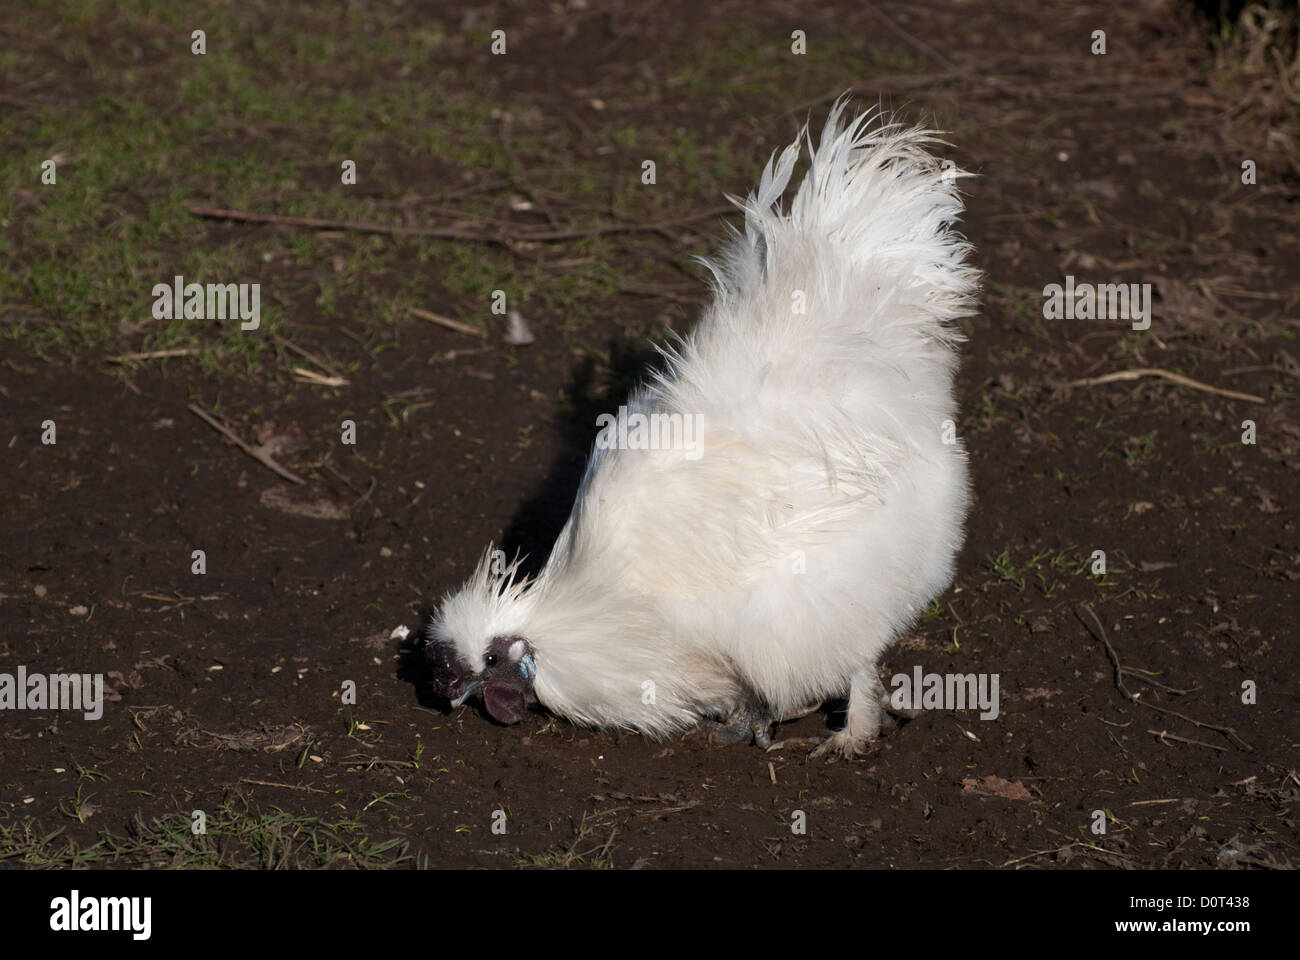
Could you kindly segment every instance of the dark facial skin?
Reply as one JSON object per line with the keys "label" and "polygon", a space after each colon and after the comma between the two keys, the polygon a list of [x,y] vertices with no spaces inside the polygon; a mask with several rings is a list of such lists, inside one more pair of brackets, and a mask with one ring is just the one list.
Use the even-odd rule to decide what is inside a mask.
{"label": "dark facial skin", "polygon": [[[485,664],[483,672],[474,676],[448,643],[429,643],[425,649],[425,656],[432,669],[432,684],[435,693],[454,702],[474,692],[481,693],[485,708],[494,719],[504,724],[513,724],[522,720],[530,704],[537,702],[532,690],[535,669],[531,646],[523,638],[512,636],[493,637],[485,654]],[[510,649],[521,641],[523,645],[520,659],[511,659]]]}

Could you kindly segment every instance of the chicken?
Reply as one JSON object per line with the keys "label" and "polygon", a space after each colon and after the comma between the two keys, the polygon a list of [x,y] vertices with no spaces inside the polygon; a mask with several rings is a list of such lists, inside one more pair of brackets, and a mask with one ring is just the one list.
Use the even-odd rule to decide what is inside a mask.
{"label": "chicken", "polygon": [[[845,726],[823,741],[813,756],[854,757],[877,736],[886,703],[878,674],[881,655],[951,581],[970,497],[966,456],[955,431],[956,321],[972,313],[980,276],[967,260],[972,246],[954,229],[963,207],[955,182],[966,174],[927,152],[937,134],[866,112],[847,122],[843,97],[832,109],[815,149],[805,127],[791,145],[769,159],[756,192],[736,203],[745,215],[718,262],[703,261],[712,274],[712,302],[690,335],[663,350],[664,362],[619,412],[618,429],[602,428],[569,517],[542,571],[531,581],[489,548],[465,586],[445,599],[424,630],[435,691],[458,705],[478,693],[491,717],[507,725],[521,720],[534,702],[578,724],[663,738],[707,723],[721,739],[769,743],[772,724],[806,713],[828,698],[848,696]],[[780,202],[806,142],[809,167],[785,213]]]}

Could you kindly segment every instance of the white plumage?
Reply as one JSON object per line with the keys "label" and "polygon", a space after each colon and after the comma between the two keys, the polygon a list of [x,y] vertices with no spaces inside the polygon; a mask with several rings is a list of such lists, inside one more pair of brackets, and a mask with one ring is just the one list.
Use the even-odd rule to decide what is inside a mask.
{"label": "white plumage", "polygon": [[[542,573],[532,582],[518,580],[518,565],[494,574],[489,553],[464,588],[445,599],[428,632],[436,688],[458,703],[477,690],[495,717],[512,723],[534,698],[551,711],[586,726],[632,729],[660,738],[713,718],[765,743],[770,722],[796,715],[828,697],[849,696],[848,724],[817,751],[853,755],[878,733],[881,705],[878,660],[897,636],[951,580],[969,498],[965,453],[955,437],[955,321],[971,313],[979,277],[967,261],[970,246],[953,228],[963,209],[955,181],[964,174],[927,153],[934,131],[900,126],[868,112],[845,124],[843,99],[832,109],[815,150],[806,131],[768,163],[756,192],[742,203],[746,224],[713,264],[713,301],[692,333],[666,353],[666,367],[628,400],[628,412],[701,418],[698,449],[596,449],[571,514]],[[786,214],[779,203],[806,142],[809,166]]]}

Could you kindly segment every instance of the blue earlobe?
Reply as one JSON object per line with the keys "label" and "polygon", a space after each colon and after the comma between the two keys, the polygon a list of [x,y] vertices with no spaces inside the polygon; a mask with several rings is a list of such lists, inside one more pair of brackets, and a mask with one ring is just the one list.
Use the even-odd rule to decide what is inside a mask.
{"label": "blue earlobe", "polygon": [[536,672],[535,662],[531,653],[525,653],[520,659],[519,666],[521,673],[525,679],[532,679]]}

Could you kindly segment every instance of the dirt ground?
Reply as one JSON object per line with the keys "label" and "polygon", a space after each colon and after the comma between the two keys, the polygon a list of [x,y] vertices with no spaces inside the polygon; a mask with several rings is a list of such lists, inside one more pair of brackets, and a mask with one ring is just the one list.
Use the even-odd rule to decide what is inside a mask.
{"label": "dirt ground", "polygon": [[[11,156],[0,198],[8,281],[0,292],[0,670],[104,673],[108,700],[101,720],[47,711],[0,712],[0,864],[29,866],[850,867],[1045,869],[1291,867],[1300,859],[1297,654],[1300,230],[1295,106],[1269,60],[1214,49],[1204,19],[1181,3],[941,3],[508,4],[478,12],[408,2],[371,32],[365,12],[288,14],[260,4],[210,4],[209,63],[241,59],[202,95],[225,111],[210,137],[182,137],[191,26],[146,3],[66,20],[46,9],[2,25],[0,145]],[[689,259],[717,247],[724,193],[747,193],[770,152],[846,89],[947,129],[952,158],[973,173],[965,228],[986,278],[980,313],[968,323],[958,387],[977,497],[955,583],[886,658],[884,670],[998,674],[1001,715],[938,711],[891,724],[868,757],[854,762],[811,761],[803,752],[591,732],[539,714],[512,728],[435,700],[393,633],[462,581],[490,540],[543,557],[569,510],[599,413],[616,407],[668,330],[688,330],[705,298],[704,271]],[[239,337],[218,322],[165,325],[150,319],[152,285],[185,271],[197,279],[262,282],[275,322]],[[1118,320],[1045,320],[1043,288],[1068,276],[1097,283],[1150,283],[1156,298],[1148,331]],[[185,205],[463,230],[465,238],[399,236],[193,216]],[[119,156],[108,174],[92,158],[116,115],[131,136],[158,129],[148,164]],[[502,287],[537,339],[512,347],[487,304]],[[368,140],[331,139],[330,103],[361,102]],[[305,480],[294,485],[234,447],[193,406]],[[47,215],[48,196],[97,179],[75,211]],[[1139,368],[1168,371],[1219,392],[1152,377],[1069,385]],[[357,156],[358,193],[338,201],[339,157]],[[408,313],[412,305],[484,329],[468,335]],[[782,728],[781,735],[818,735],[829,722],[822,712]],[[643,158],[658,159],[659,190],[636,193]],[[314,127],[276,116],[278,93],[303,107]],[[40,184],[40,161],[58,152],[60,187]],[[625,229],[551,241],[528,236],[606,226]],[[347,382],[303,383],[291,371],[302,365]],[[507,30],[507,55],[488,53],[496,28]],[[794,30],[806,32],[807,54],[790,53]],[[338,442],[350,418],[358,443]]]}

